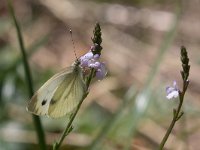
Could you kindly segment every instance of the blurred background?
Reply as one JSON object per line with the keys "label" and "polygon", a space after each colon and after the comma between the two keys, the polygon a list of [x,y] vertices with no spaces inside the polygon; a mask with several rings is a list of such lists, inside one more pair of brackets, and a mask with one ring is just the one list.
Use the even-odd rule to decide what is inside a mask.
{"label": "blurred background", "polygon": [[[180,55],[180,46],[184,45],[187,49],[190,60],[191,69],[189,78],[191,82],[186,94],[183,109],[185,114],[177,123],[166,145],[166,150],[198,150],[200,137],[200,82],[199,78],[200,70],[200,55],[199,51],[200,43],[200,0],[189,1],[157,0],[112,0],[104,1],[76,0],[72,1],[68,0],[18,0],[13,3],[16,16],[21,25],[23,37],[34,83],[34,90],[38,89],[48,78],[63,68],[72,64],[75,59],[72,43],[68,29],[72,29],[77,57],[87,52],[92,44],[93,31],[96,21],[100,23],[102,29],[103,47],[101,59],[106,63],[108,74],[104,80],[100,81],[94,80],[90,88],[90,92],[83,104],[73,124],[74,130],[65,140],[62,147],[63,150],[67,149],[122,150],[126,149],[137,150],[152,150],[158,147],[172,119],[172,110],[178,105],[178,100],[166,100],[165,86],[171,85],[175,79],[181,89],[182,83],[180,73],[181,68]],[[26,79],[16,31],[8,10],[6,1],[1,0],[0,11],[0,150],[32,150],[39,149],[31,115],[25,109],[29,99]],[[52,119],[45,117],[41,117],[49,150],[54,141],[58,139],[66,125],[68,118]]]}

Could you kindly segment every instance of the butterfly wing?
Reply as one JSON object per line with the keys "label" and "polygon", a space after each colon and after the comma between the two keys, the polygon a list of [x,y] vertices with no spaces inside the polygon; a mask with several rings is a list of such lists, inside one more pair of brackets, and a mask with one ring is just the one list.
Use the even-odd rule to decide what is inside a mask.
{"label": "butterfly wing", "polygon": [[48,114],[51,118],[58,118],[70,113],[76,108],[78,104],[86,93],[86,87],[84,82],[82,78],[82,73],[81,69],[77,66],[72,73],[68,75],[68,77],[64,79],[64,80],[58,87],[55,92],[49,105]]}
{"label": "butterfly wing", "polygon": [[56,91],[56,90],[61,83],[73,73],[74,67],[75,66],[71,66],[67,68],[66,68],[62,71],[56,74],[47,81],[33,96],[29,102],[27,106],[27,110],[32,113],[36,115],[47,115],[48,113],[49,105],[51,100],[53,96]]}

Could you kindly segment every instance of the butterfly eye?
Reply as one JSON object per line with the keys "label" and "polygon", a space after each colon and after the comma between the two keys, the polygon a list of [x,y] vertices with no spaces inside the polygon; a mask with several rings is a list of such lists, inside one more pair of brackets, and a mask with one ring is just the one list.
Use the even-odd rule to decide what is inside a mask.
{"label": "butterfly eye", "polygon": [[46,104],[47,100],[45,99],[44,99],[41,104],[42,104],[42,106]]}

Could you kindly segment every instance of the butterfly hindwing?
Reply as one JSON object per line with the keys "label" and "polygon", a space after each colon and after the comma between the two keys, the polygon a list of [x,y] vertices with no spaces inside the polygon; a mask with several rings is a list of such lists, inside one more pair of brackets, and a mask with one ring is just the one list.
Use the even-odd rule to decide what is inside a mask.
{"label": "butterfly hindwing", "polygon": [[71,67],[66,68],[62,71],[56,74],[47,81],[34,95],[31,99],[29,103],[28,102],[27,110],[32,113],[38,115],[47,115],[48,113],[49,105],[52,98],[56,90],[61,83],[73,72],[74,66],[69,66]]}

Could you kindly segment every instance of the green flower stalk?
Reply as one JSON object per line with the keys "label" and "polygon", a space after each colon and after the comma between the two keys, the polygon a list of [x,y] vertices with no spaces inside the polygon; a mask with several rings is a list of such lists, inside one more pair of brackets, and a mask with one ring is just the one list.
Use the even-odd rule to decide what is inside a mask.
{"label": "green flower stalk", "polygon": [[62,143],[67,135],[73,130],[73,128],[72,124],[82,104],[84,100],[87,96],[89,92],[89,87],[92,80],[95,76],[99,79],[104,79],[102,78],[106,76],[105,64],[99,61],[99,60],[101,53],[102,48],[101,45],[102,41],[101,34],[101,29],[99,24],[97,23],[93,32],[94,36],[92,39],[93,43],[93,47],[92,45],[91,48],[89,52],[79,58],[80,64],[83,70],[90,70],[89,73],[90,74],[84,74],[85,78],[84,77],[87,90],[74,112],[72,113],[69,121],[59,140],[53,144],[53,150],[58,150],[62,144]]}
{"label": "green flower stalk", "polygon": [[187,51],[185,47],[183,45],[181,48],[181,55],[182,69],[181,74],[183,81],[183,87],[182,91],[178,89],[178,88],[175,81],[173,87],[167,87],[166,91],[167,93],[167,98],[169,99],[179,97],[179,103],[176,109],[173,109],[173,118],[169,127],[164,137],[163,138],[159,147],[159,150],[162,150],[164,147],[165,143],[166,143],[168,138],[171,133],[173,128],[178,120],[183,116],[184,112],[182,111],[181,110],[183,104],[185,93],[189,84],[189,80],[188,80],[190,68],[188,54],[187,56]]}
{"label": "green flower stalk", "polygon": [[91,38],[95,47],[94,48],[92,51],[94,55],[97,54],[101,55],[102,45],[101,47],[102,40],[101,33],[101,29],[99,23],[96,23],[95,28],[93,32],[94,37]]}
{"label": "green flower stalk", "polygon": [[183,70],[181,72],[182,78],[184,82],[187,82],[189,75],[190,68],[188,54],[187,56],[187,51],[185,47],[183,45],[181,48],[181,58],[182,66]]}

